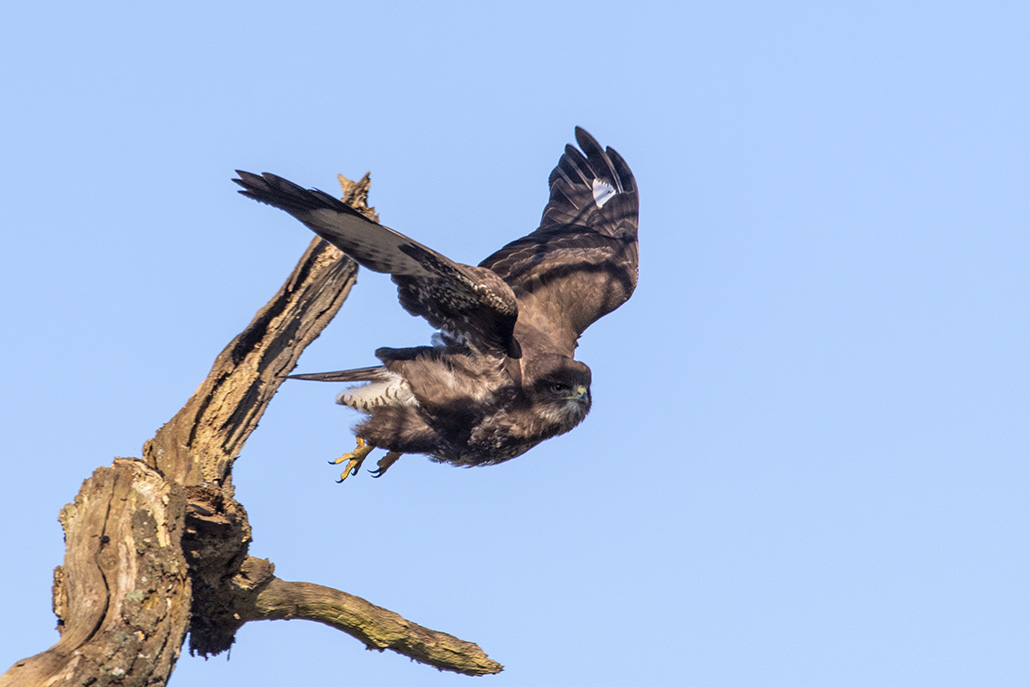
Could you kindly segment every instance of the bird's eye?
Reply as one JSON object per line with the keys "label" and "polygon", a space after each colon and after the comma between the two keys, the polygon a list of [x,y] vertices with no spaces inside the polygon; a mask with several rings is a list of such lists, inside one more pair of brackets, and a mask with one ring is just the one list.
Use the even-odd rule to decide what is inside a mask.
{"label": "bird's eye", "polygon": [[568,391],[570,387],[563,383],[557,382],[553,382],[550,386],[550,390],[555,393],[563,393]]}

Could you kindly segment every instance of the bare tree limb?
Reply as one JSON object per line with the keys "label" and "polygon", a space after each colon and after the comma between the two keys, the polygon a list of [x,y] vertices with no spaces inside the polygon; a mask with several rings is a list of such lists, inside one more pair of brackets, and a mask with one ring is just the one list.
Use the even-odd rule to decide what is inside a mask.
{"label": "bare tree limb", "polygon": [[[187,486],[212,482],[222,485],[226,483],[234,460],[260,419],[287,372],[292,370],[304,349],[317,337],[343,304],[355,280],[356,264],[331,245],[317,238],[312,241],[291,275],[277,293],[255,316],[249,325],[220,353],[207,377],[183,408],[144,445],[144,460],[170,478]],[[374,220],[379,220],[374,210],[364,204],[370,182],[367,173],[362,180],[345,188],[345,200]]]}
{"label": "bare tree limb", "polygon": [[343,631],[360,640],[370,649],[391,650],[437,668],[470,675],[482,675],[500,672],[502,666],[489,658],[477,645],[459,639],[451,635],[419,626],[393,612],[375,605],[359,597],[335,589],[312,583],[283,581],[273,575],[274,567],[266,560],[251,558],[246,561],[236,582],[241,595],[236,608],[241,621],[300,618],[319,622]]}
{"label": "bare tree limb", "polygon": [[[231,466],[289,370],[341,307],[355,280],[356,264],[321,239],[314,239],[279,292],[256,315],[250,324],[218,355],[209,374],[182,409],[143,446],[143,460],[117,458],[112,466],[99,468],[61,514],[67,546],[64,564],[55,570],[54,605],[61,637],[51,649],[19,662],[0,677],[0,687],[115,684],[127,687],[166,683],[188,630],[192,652],[208,655],[229,649],[240,626],[249,620],[295,618],[315,620],[347,632],[371,648],[392,650],[438,668],[474,676],[503,670],[474,644],[428,629],[349,594],[319,585],[275,579],[272,564],[249,556],[250,528],[244,508],[233,497]],[[345,201],[375,220],[379,219],[367,205],[368,175],[355,184],[341,177]]]}

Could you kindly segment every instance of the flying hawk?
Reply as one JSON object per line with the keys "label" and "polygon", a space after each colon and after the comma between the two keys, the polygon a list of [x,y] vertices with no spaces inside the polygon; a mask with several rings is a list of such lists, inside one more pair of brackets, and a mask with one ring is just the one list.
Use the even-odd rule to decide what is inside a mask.
{"label": "flying hawk", "polygon": [[499,249],[476,266],[458,263],[400,233],[372,221],[323,191],[304,189],[278,176],[237,171],[241,194],[288,212],[367,269],[391,274],[403,308],[439,329],[432,346],[375,350],[381,366],[293,376],[300,379],[367,383],[340,393],[336,401],[369,415],[355,429],[357,448],[332,462],[347,464],[340,481],[357,472],[367,455],[376,447],[388,450],[373,474],[380,477],[403,453],[427,453],[433,460],[466,466],[495,464],[518,456],[546,439],[568,432],[583,420],[591,406],[589,367],[573,358],[579,336],[593,322],[622,305],[633,293],[638,275],[638,195],[634,177],[622,157],[611,148],[604,149],[584,129],[575,128],[578,149],[569,144],[549,178],[550,194],[539,228]]}

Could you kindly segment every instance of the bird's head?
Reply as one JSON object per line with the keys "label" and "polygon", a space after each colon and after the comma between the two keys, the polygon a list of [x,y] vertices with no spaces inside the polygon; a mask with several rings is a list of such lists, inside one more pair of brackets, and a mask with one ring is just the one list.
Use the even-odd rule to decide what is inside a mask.
{"label": "bird's head", "polygon": [[590,386],[591,380],[591,370],[584,364],[568,357],[555,355],[541,361],[534,372],[531,393],[541,415],[558,426],[559,433],[570,430],[585,418],[591,406]]}

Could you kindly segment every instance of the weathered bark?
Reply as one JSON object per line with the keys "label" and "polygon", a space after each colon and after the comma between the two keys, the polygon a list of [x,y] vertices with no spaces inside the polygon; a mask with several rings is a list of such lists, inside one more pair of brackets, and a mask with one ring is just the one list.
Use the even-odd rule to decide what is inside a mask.
{"label": "weathered bark", "polygon": [[50,650],[19,662],[0,678],[0,685],[145,685],[151,677],[170,674],[179,653],[189,620],[190,579],[180,542],[183,533],[186,498],[183,488],[136,460],[120,458],[110,467],[100,467],[84,484],[74,502],[63,509],[60,517],[67,545],[64,564],[55,570],[54,605],[61,637]]}
{"label": "weathered bark", "polygon": [[[343,304],[355,280],[356,264],[331,245],[317,238],[312,242],[291,275],[273,298],[256,315],[251,322],[218,356],[208,376],[182,409],[144,445],[143,459],[170,479],[185,485],[213,483],[227,490],[232,464],[247,438],[256,427],[270,400],[307,345],[317,337]],[[351,187],[345,199],[373,219],[379,220],[373,210],[364,206],[369,182],[367,177]]]}
{"label": "weathered bark", "polygon": [[[192,652],[208,655],[229,649],[240,625],[251,620],[297,618],[315,620],[347,632],[371,648],[392,650],[438,668],[471,675],[493,674],[503,669],[474,644],[419,626],[357,597],[319,585],[278,580],[270,563],[249,556],[250,528],[244,508],[232,498],[231,467],[284,377],[340,308],[354,282],[356,265],[324,241],[315,238],[280,291],[257,314],[249,325],[218,355],[210,373],[183,408],[144,445],[143,460],[117,458],[112,466],[99,468],[61,514],[67,547],[64,564],[55,570],[54,605],[61,637],[51,649],[19,662],[0,677],[0,687],[48,685],[153,685],[167,682],[188,630]],[[367,205],[368,175],[356,184],[340,177],[346,201],[373,219],[379,219]]]}
{"label": "weathered bark", "polygon": [[284,581],[273,576],[274,566],[265,559],[248,558],[234,582],[239,592],[235,609],[241,623],[249,621],[299,618],[316,621],[343,631],[361,641],[370,649],[391,650],[440,669],[471,675],[483,675],[499,672],[502,666],[489,658],[475,644],[461,640],[448,634],[426,629],[389,610],[376,606],[361,598],[335,589],[312,583]]}

